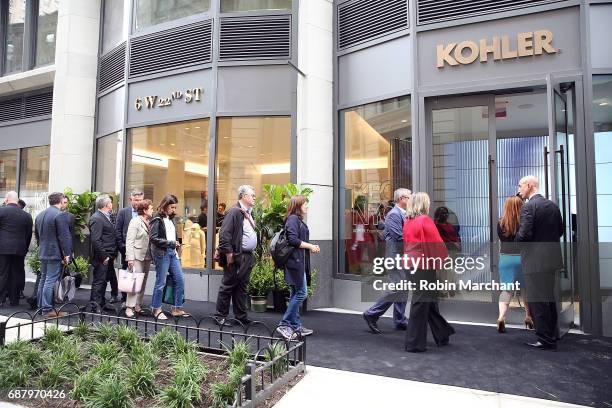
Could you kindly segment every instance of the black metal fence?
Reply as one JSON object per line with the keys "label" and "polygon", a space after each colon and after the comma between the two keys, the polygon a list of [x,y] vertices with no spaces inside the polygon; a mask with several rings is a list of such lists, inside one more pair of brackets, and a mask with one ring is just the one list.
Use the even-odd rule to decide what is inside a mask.
{"label": "black metal fence", "polygon": [[[255,407],[305,370],[306,358],[306,340],[299,335],[289,340],[277,336],[277,332],[263,322],[255,321],[247,326],[238,321],[232,321],[236,326],[219,325],[214,316],[205,316],[198,320],[193,317],[171,318],[162,321],[152,318],[146,319],[130,318],[123,316],[86,311],[86,307],[80,307],[73,303],[68,303],[55,311],[67,313],[57,317],[48,317],[43,315],[41,309],[35,312],[21,311],[13,313],[4,321],[0,323],[0,347],[4,347],[9,337],[13,340],[31,340],[41,337],[47,326],[54,326],[69,332],[78,324],[86,323],[93,326],[101,324],[123,325],[134,328],[145,338],[149,338],[165,328],[173,329],[188,341],[192,341],[198,344],[202,352],[224,355],[226,345],[239,341],[244,341],[249,345],[251,356],[247,363],[247,372],[236,389],[234,407]],[[283,346],[282,353],[273,353],[272,348],[278,349],[279,345]],[[274,358],[270,361],[265,361],[264,356],[266,352]]]}

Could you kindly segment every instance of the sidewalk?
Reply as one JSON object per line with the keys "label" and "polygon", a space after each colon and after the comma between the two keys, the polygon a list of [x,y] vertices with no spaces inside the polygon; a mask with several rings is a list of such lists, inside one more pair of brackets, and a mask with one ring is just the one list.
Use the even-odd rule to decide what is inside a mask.
{"label": "sidewalk", "polygon": [[306,375],[276,404],[274,408],[295,408],[311,406],[364,408],[379,407],[384,408],[404,406],[423,407],[518,408],[567,408],[584,406],[557,402],[541,399],[478,390],[384,377],[325,368],[308,366]]}

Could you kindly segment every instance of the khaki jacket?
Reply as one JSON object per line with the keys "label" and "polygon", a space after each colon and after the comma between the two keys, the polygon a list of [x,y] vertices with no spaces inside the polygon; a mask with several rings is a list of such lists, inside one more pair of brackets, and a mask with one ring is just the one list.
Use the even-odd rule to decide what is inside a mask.
{"label": "khaki jacket", "polygon": [[140,217],[138,217],[131,220],[128,227],[126,238],[126,260],[129,261],[137,260],[139,261],[150,260],[151,256],[149,246],[149,232],[145,223]]}

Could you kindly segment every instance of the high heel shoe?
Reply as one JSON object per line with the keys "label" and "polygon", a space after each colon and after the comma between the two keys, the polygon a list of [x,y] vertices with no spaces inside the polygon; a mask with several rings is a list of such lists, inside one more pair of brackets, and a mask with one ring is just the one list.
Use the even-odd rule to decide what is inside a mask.
{"label": "high heel shoe", "polygon": [[504,333],[506,332],[505,325],[505,321],[503,320],[497,320],[497,329],[498,333]]}
{"label": "high heel shoe", "polygon": [[534,323],[531,317],[526,317],[524,321],[525,327],[527,329],[534,329]]}

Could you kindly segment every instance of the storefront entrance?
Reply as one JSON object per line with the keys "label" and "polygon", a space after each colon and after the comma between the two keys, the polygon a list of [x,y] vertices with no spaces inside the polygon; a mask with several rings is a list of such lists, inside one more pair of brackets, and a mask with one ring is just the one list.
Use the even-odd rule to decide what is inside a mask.
{"label": "storefront entrance", "polygon": [[[486,268],[479,270],[450,272],[441,278],[458,283],[469,280],[473,283],[499,281],[499,241],[497,233],[497,223],[502,213],[505,201],[516,194],[518,181],[525,175],[534,174],[540,181],[540,193],[559,204],[566,227],[562,240],[564,267],[558,275],[559,322],[562,335],[578,323],[576,299],[575,276],[577,263],[575,254],[576,230],[580,212],[577,205],[575,185],[574,139],[575,95],[573,83],[550,84],[546,86],[492,93],[454,97],[434,97],[426,100],[426,121],[428,125],[429,177],[428,189],[432,199],[431,213],[438,222],[452,224],[461,241],[451,253],[455,257],[481,257]],[[494,323],[497,317],[498,291],[465,290],[442,292],[442,306],[452,320]],[[520,324],[524,320],[523,302],[515,297],[506,322]]]}

